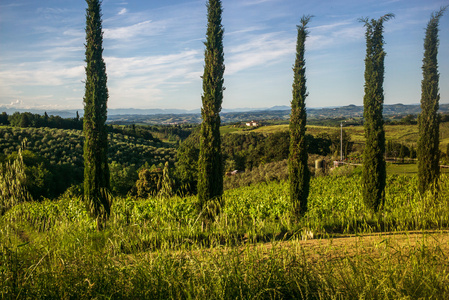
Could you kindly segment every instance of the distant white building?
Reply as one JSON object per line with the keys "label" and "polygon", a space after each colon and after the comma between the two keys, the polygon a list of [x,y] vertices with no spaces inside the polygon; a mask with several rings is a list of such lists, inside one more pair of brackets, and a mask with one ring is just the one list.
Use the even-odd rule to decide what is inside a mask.
{"label": "distant white building", "polygon": [[246,126],[255,127],[259,126],[259,123],[255,121],[250,121],[252,122],[248,122],[247,121]]}

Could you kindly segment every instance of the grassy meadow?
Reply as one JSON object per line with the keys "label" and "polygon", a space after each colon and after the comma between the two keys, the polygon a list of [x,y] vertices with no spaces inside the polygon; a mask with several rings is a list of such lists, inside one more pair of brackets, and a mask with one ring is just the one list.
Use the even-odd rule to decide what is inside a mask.
{"label": "grassy meadow", "polygon": [[[263,183],[226,191],[221,211],[207,232],[203,231],[195,211],[196,197],[151,198],[138,200],[131,197],[115,198],[110,218],[105,231],[97,232],[94,221],[89,218],[81,199],[68,192],[56,201],[30,202],[17,205],[0,217],[0,297],[7,299],[71,298],[90,299],[202,299],[206,298],[217,299],[355,299],[414,299],[418,298],[443,299],[449,296],[449,267],[447,229],[449,225],[449,176],[441,175],[439,195],[418,195],[416,176],[389,175],[387,183],[385,206],[381,214],[374,214],[365,208],[361,197],[360,172],[349,167],[338,174],[314,177],[311,183],[308,212],[299,223],[292,223],[289,214],[288,184],[284,181]],[[401,236],[402,242],[385,232],[409,233]]]}
{"label": "grassy meadow", "polygon": [[[418,138],[418,125],[384,125],[386,140],[393,140],[400,143],[415,145],[415,148]],[[344,130],[347,130],[350,135],[353,142],[357,144],[364,144],[365,139],[364,134],[364,129],[362,125],[356,126],[350,125],[352,126],[343,126]],[[440,150],[445,152],[449,143],[449,122],[440,123]],[[251,131],[268,134],[280,131],[289,131],[289,125],[269,125],[267,126],[262,126],[252,130]],[[333,130],[339,132],[341,127],[335,127],[312,125],[307,125],[307,133],[311,134],[315,136],[321,133],[328,133]],[[229,126],[224,126],[222,130],[223,133],[229,133],[244,134],[248,131],[241,128]]]}

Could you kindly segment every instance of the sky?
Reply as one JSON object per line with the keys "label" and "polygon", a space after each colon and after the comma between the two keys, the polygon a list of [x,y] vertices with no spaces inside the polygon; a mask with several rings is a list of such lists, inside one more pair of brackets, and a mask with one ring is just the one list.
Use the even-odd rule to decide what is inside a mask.
{"label": "sky", "polygon": [[[433,12],[449,4],[448,0],[222,0],[223,10],[222,23],[224,28],[225,88],[222,108],[263,108],[290,104],[292,96],[293,67],[296,49],[297,27],[303,15],[314,15],[309,24],[309,35],[306,42],[307,107],[321,107],[353,105],[363,105],[365,42],[365,29],[359,18],[378,18],[388,13],[394,13],[396,17],[385,23],[385,104],[419,104],[421,91],[423,47],[426,26]],[[102,0],[104,38],[103,43],[109,90],[108,108],[169,109],[197,109],[201,107],[202,83],[207,15],[206,0],[156,0]],[[0,0],[0,107],[47,109],[83,109],[85,69],[85,1],[49,0]],[[438,59],[440,76],[440,103],[449,103],[449,8],[440,21],[440,42]]]}

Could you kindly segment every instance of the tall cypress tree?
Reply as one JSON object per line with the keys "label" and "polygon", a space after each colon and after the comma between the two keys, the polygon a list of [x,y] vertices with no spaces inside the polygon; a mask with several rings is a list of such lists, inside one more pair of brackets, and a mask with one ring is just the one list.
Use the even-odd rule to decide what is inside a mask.
{"label": "tall cypress tree", "polygon": [[383,126],[384,122],[382,113],[383,111],[384,93],[383,89],[384,73],[384,64],[385,52],[383,48],[384,43],[383,34],[383,23],[394,17],[394,14],[387,14],[376,20],[371,18],[370,22],[367,18],[361,20],[366,28],[366,44],[367,48],[365,61],[364,112],[365,147],[363,156],[364,160],[362,176],[363,198],[366,205],[375,211],[378,211],[384,203],[385,197],[384,191],[386,183],[386,165],[384,156],[385,150],[385,134]]}
{"label": "tall cypress tree", "polygon": [[439,41],[438,36],[438,32],[439,20],[447,7],[447,5],[431,15],[431,19],[428,23],[424,43],[424,54],[422,70],[423,70],[423,78],[421,88],[421,113],[418,118],[419,126],[418,153],[418,164],[419,192],[424,193],[433,183],[436,188],[439,172],[439,117],[438,113],[439,105],[439,79],[437,58]]}
{"label": "tall cypress tree", "polygon": [[86,71],[84,106],[83,132],[85,137],[84,150],[84,198],[88,205],[91,214],[97,221],[97,229],[101,229],[110,213],[110,201],[109,192],[110,184],[109,171],[107,157],[107,130],[106,126],[108,90],[106,85],[107,81],[106,68],[102,55],[103,51],[102,42],[103,38],[101,14],[101,2],[98,0],[86,0],[88,6],[86,10],[86,41],[85,60],[87,64]]}
{"label": "tall cypress tree", "polygon": [[296,26],[298,30],[297,36],[296,57],[295,64],[293,69],[294,73],[293,88],[292,90],[293,98],[291,102],[290,133],[289,168],[290,197],[292,204],[293,216],[297,219],[307,211],[307,201],[309,190],[310,172],[307,165],[308,159],[305,136],[306,128],[306,113],[305,100],[307,96],[304,52],[305,54],[305,42],[308,35],[307,25],[310,20],[311,16],[303,16],[301,19],[301,25]]}
{"label": "tall cypress tree", "polygon": [[223,41],[224,30],[221,23],[222,19],[222,5],[220,0],[209,0],[207,6],[208,18],[208,22],[205,46],[205,64],[203,78],[202,113],[202,121],[200,133],[200,150],[198,168],[198,206],[199,212],[203,214],[203,220],[210,221],[216,211],[217,206],[215,204],[220,201],[223,193],[223,166],[221,150],[220,123],[220,114],[223,97],[223,76],[225,68],[224,64]]}

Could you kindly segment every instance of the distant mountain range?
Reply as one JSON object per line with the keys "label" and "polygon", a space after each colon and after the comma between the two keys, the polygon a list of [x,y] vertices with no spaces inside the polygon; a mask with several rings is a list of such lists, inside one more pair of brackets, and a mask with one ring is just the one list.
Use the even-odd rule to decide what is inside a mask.
{"label": "distant mountain range", "polygon": [[[121,109],[108,109],[108,117],[109,121],[117,120],[124,116],[155,116],[170,115],[179,117],[181,115],[200,115],[201,109],[188,110],[180,109],[145,109],[123,108]],[[347,106],[315,108],[307,108],[308,118],[327,118],[350,117],[359,117],[363,116],[363,106],[349,105]],[[274,106],[269,108],[248,108],[222,109],[222,115],[226,120],[226,114],[233,114],[237,113],[254,117],[266,115],[263,112],[277,112],[276,115],[282,119],[289,115],[290,106]],[[81,117],[83,114],[83,109],[77,110],[56,110],[32,109],[21,109],[5,107],[0,106],[0,113],[5,112],[9,114],[16,112],[30,112],[34,114],[44,114],[45,111],[49,115],[57,115],[63,118],[74,118],[77,111]],[[384,105],[384,116],[398,115],[417,114],[421,111],[419,104],[406,105],[401,104],[395,104],[391,105]],[[449,103],[440,104],[440,113],[449,113]]]}

